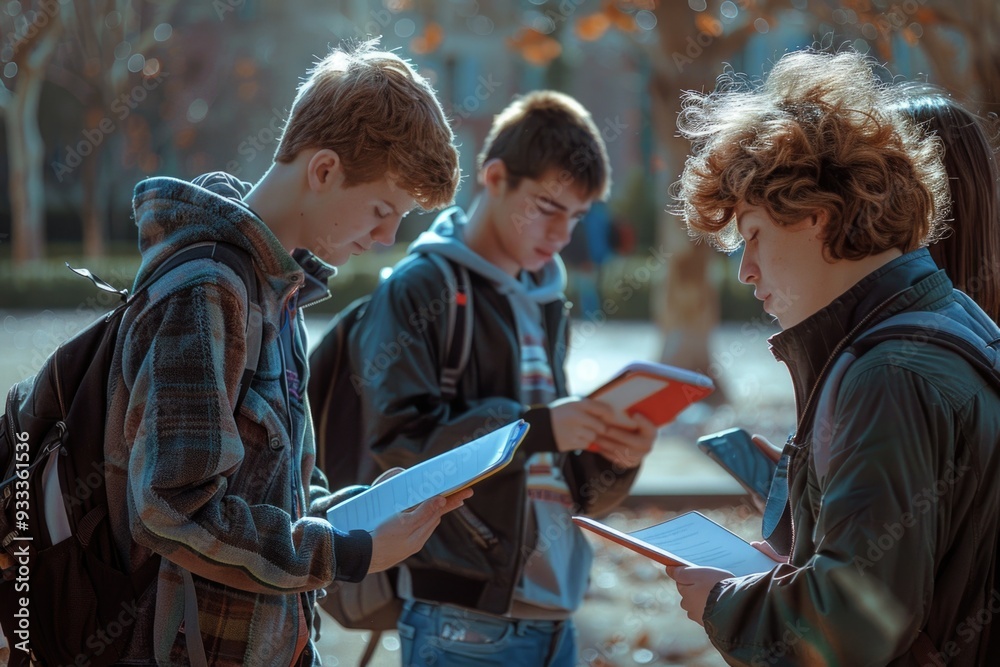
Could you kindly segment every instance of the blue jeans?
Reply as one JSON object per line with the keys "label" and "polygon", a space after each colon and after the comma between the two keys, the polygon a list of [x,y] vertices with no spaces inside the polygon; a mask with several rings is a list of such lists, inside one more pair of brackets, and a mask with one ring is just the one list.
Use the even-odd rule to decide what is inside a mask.
{"label": "blue jeans", "polygon": [[497,617],[455,607],[407,600],[398,623],[399,637],[401,642],[403,667],[443,666],[508,667],[512,665],[527,667],[573,667],[576,663],[575,631],[571,618],[564,621],[523,620]]}

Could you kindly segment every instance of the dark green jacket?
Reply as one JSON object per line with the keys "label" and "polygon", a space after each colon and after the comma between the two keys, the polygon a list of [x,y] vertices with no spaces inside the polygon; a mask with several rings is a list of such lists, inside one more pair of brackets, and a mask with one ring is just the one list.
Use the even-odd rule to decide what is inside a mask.
{"label": "dark green jacket", "polygon": [[[533,552],[537,538],[526,492],[528,457],[536,452],[556,452],[549,409],[520,403],[520,349],[509,299],[478,273],[470,272],[474,317],[472,355],[458,383],[457,398],[449,404],[442,399],[439,376],[446,334],[448,291],[440,269],[422,255],[401,266],[374,292],[365,315],[365,326],[353,328],[349,341],[351,357],[360,381],[365,439],[381,468],[410,466],[523,417],[531,426],[512,463],[475,486],[475,494],[465,505],[480,523],[473,525],[458,512],[448,513],[422,550],[408,561],[415,597],[502,614],[507,612],[525,560]],[[561,455],[562,470],[575,504],[574,513],[594,514],[609,511],[627,495],[638,469],[620,470],[598,454],[584,452]],[[558,395],[566,396],[564,365],[567,351],[568,304],[560,298],[542,306],[546,343]]]}
{"label": "dark green jacket", "polygon": [[792,509],[793,541],[789,562],[766,574],[722,581],[712,591],[703,617],[709,637],[731,665],[978,665],[991,632],[1000,624],[986,625],[1000,608],[1000,596],[994,578],[1000,498],[1000,397],[963,358],[936,345],[899,341],[882,342],[853,363],[844,377],[834,406],[828,473],[818,476],[811,448],[814,427],[807,400],[837,344],[855,328],[862,331],[898,311],[938,311],[954,299],[951,281],[936,267],[925,249],[900,257],[871,274],[817,314],[771,339],[774,355],[788,365],[793,379],[799,423],[796,436],[790,441],[789,496]]}

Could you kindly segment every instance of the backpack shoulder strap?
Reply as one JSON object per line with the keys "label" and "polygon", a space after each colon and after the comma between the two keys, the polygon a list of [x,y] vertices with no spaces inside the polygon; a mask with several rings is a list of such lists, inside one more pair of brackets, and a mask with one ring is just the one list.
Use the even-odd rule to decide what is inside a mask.
{"label": "backpack shoulder strap", "polygon": [[166,259],[149,278],[137,287],[135,294],[145,290],[157,280],[178,266],[192,260],[208,258],[223,263],[234,271],[241,279],[246,287],[248,300],[245,331],[246,349],[246,361],[233,410],[234,414],[238,412],[256,372],[261,354],[263,325],[263,316],[259,298],[259,284],[252,258],[245,250],[229,243],[219,242],[203,242],[188,246],[178,251]]}
{"label": "backpack shoulder strap", "polygon": [[997,337],[989,340],[953,318],[937,312],[906,312],[891,317],[867,331],[852,346],[859,356],[881,342],[894,339],[912,340],[916,344],[930,343],[949,350],[964,358],[989,382],[1000,392],[1000,331],[996,332]]}
{"label": "backpack shoulder strap", "polygon": [[900,313],[888,318],[865,332],[846,349],[835,362],[823,387],[817,406],[813,430],[812,455],[816,471],[821,479],[829,472],[830,447],[833,431],[833,415],[840,384],[848,368],[855,360],[880,343],[890,340],[901,340],[912,341],[914,345],[932,344],[958,354],[977,370],[983,378],[1000,392],[1000,354],[996,347],[1000,341],[1000,337],[989,340],[953,318],[937,312],[922,311]]}
{"label": "backpack shoulder strap", "polygon": [[444,351],[441,357],[444,361],[440,377],[441,390],[445,400],[450,402],[456,395],[458,381],[468,362],[471,352],[473,328],[473,295],[468,269],[460,264],[456,264],[436,253],[426,253],[426,257],[439,268],[443,275],[449,297],[447,305],[448,317]]}
{"label": "backpack shoulder strap", "polygon": [[[900,313],[888,318],[862,334],[836,361],[819,399],[814,425],[812,455],[817,474],[823,479],[829,471],[834,406],[841,381],[851,363],[870,349],[887,340],[906,340],[918,344],[933,344],[952,351],[963,358],[979,372],[982,377],[1000,393],[1000,329],[977,307],[965,309],[973,316],[973,325],[980,331],[975,331],[957,320],[939,312],[924,311]],[[937,653],[937,647],[922,628],[907,654],[925,656]],[[1000,650],[995,639],[988,644],[987,655],[993,655],[983,664],[993,664]],[[994,564],[994,584],[1000,576],[1000,558]],[[968,304],[972,301],[966,295],[956,292],[958,299]]]}

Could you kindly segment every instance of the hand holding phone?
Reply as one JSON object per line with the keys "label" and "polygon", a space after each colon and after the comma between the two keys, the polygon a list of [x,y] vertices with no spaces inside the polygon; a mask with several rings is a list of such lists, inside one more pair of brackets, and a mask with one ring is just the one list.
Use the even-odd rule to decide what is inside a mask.
{"label": "hand holding phone", "polygon": [[698,447],[728,472],[753,496],[759,500],[762,506],[766,500],[770,489],[771,481],[777,466],[752,440],[748,432],[740,428],[734,428],[728,430],[704,436],[698,440]]}

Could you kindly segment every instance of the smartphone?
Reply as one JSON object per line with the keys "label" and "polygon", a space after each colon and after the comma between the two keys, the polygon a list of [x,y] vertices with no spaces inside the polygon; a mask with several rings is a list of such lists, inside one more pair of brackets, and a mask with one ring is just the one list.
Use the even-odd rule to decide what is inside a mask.
{"label": "smartphone", "polygon": [[700,437],[697,442],[699,448],[734,477],[750,494],[757,497],[762,502],[766,501],[777,465],[772,461],[752,442],[750,434],[739,427]]}

